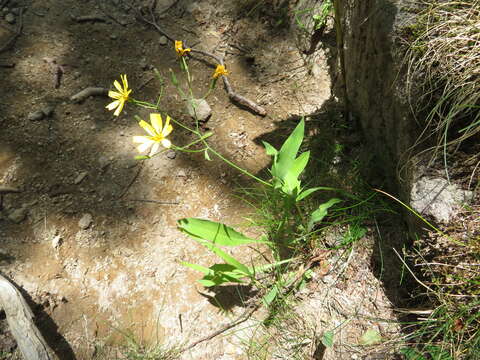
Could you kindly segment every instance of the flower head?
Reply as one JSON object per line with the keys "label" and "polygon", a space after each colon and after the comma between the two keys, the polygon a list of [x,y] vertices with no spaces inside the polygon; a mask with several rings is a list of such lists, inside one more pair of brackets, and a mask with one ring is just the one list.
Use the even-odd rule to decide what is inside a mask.
{"label": "flower head", "polygon": [[154,155],[158,151],[160,144],[166,148],[171,148],[171,141],[165,138],[172,132],[173,128],[170,124],[170,117],[167,115],[164,127],[162,124],[162,118],[160,114],[156,113],[150,113],[150,119],[151,125],[142,119],[139,124],[150,136],[133,136],[133,142],[140,144],[137,149],[140,153],[144,152],[151,147],[150,156]]}
{"label": "flower head", "polygon": [[175,50],[179,56],[185,56],[187,52],[189,52],[192,50],[189,48],[183,48],[183,42],[181,41],[175,41]]}
{"label": "flower head", "polygon": [[226,76],[228,75],[228,71],[225,69],[224,65],[219,65],[221,64],[217,65],[217,66],[213,75],[213,78],[216,79],[221,76]]}
{"label": "flower head", "polygon": [[119,91],[109,91],[108,96],[116,100],[105,106],[109,111],[116,109],[114,113],[115,116],[118,116],[122,110],[126,101],[129,99],[129,94],[133,91],[128,89],[128,83],[126,75],[120,75],[122,82],[123,88],[117,80],[114,81],[114,86]]}

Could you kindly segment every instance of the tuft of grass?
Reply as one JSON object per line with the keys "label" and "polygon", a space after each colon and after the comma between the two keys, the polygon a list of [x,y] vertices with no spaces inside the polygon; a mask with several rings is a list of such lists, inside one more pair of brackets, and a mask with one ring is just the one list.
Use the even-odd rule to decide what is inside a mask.
{"label": "tuft of grass", "polygon": [[427,113],[423,131],[416,145],[426,142],[435,144],[426,151],[433,151],[432,161],[438,154],[443,153],[444,165],[447,170],[448,155],[454,153],[460,145],[480,132],[480,83],[479,79],[480,69],[480,1],[476,0],[454,1],[426,0],[422,2],[423,8],[418,15],[416,23],[411,26],[411,33],[407,39],[409,49],[407,53],[408,61],[408,76],[410,92],[413,95],[413,89],[418,89],[414,106],[417,113]]}

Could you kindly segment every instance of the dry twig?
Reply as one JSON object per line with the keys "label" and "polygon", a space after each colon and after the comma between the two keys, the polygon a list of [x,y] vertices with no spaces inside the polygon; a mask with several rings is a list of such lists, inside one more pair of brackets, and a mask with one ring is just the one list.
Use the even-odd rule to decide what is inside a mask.
{"label": "dry twig", "polygon": [[91,96],[106,96],[108,93],[108,89],[104,88],[96,87],[87,87],[85,89],[70,97],[70,100],[76,103],[82,102],[83,101],[87,98]]}

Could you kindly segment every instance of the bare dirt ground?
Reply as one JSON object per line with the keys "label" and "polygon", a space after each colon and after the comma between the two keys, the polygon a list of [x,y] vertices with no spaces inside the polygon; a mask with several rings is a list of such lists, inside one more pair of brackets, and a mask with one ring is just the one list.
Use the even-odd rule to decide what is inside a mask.
{"label": "bare dirt ground", "polygon": [[[179,71],[178,59],[170,42],[165,42],[156,30],[136,20],[132,11],[121,1],[28,0],[4,1],[0,23],[0,46],[6,43],[22,24],[22,29],[13,45],[0,53],[0,186],[19,188],[21,193],[6,195],[0,217],[0,271],[14,282],[28,298],[49,341],[62,359],[92,359],[99,343],[122,340],[119,330],[130,331],[142,340],[187,343],[209,333],[242,312],[243,303],[231,295],[229,313],[223,312],[196,282],[198,274],[180,265],[181,260],[209,266],[216,258],[177,231],[175,222],[182,217],[201,217],[241,226],[250,210],[232,192],[239,184],[251,185],[247,180],[221,162],[207,162],[201,157],[169,152],[142,164],[133,158],[136,154],[130,137],[143,134],[132,115],[148,118],[148,112],[128,104],[120,117],[114,117],[105,107],[109,98],[92,97],[79,104],[69,100],[71,96],[89,86],[109,87],[120,74],[127,74],[136,98],[154,100],[158,88],[152,69],[156,68],[168,79],[169,68]],[[220,85],[209,99],[213,114],[206,126],[215,133],[212,142],[220,152],[253,173],[259,173],[269,162],[257,138],[267,136],[281,141],[286,133],[281,129],[285,120],[315,113],[332,95],[327,63],[328,49],[320,49],[307,59],[287,28],[271,26],[275,19],[247,16],[242,3],[217,0],[193,1],[159,1],[155,11],[164,30],[176,39],[181,39],[198,48],[225,55],[230,80],[236,91],[265,107],[269,115],[261,117],[232,104]],[[349,257],[342,274],[351,274],[343,285],[337,311],[330,307],[317,318],[317,326],[337,326],[357,311],[368,317],[392,318],[388,302],[379,283],[368,269],[368,252],[360,252],[362,261]],[[217,337],[183,355],[185,359],[245,359],[245,348],[236,335]],[[167,80],[162,106],[171,116],[187,123],[191,122],[179,97]],[[193,59],[189,63],[198,95],[207,90],[213,66]],[[343,328],[342,342],[352,343],[374,322],[349,321]],[[305,295],[313,308],[322,307],[318,289],[312,285]],[[2,351],[9,353],[14,348],[5,329],[0,331]],[[326,358],[346,359],[355,358],[348,349],[337,355],[328,348]],[[176,128],[171,136],[173,144],[185,141],[182,132]],[[333,276],[329,283],[335,285],[347,275]],[[247,249],[238,255],[248,259],[251,254]],[[58,70],[64,74],[57,85]],[[137,8],[147,4],[131,2]],[[358,288],[359,281],[369,285]],[[143,201],[152,200],[170,204]]]}

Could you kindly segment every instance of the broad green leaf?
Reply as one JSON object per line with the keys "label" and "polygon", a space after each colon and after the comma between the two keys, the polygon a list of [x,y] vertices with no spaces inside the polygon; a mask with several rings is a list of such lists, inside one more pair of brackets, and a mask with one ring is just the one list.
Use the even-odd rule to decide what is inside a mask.
{"label": "broad green leaf", "polygon": [[262,298],[263,303],[267,306],[268,306],[274,301],[277,296],[279,292],[279,288],[278,288],[277,284],[274,284],[270,291]]}
{"label": "broad green leaf", "polygon": [[300,193],[297,197],[296,200],[297,202],[304,199],[313,193],[319,190],[337,191],[339,190],[334,188],[328,187],[317,187],[313,188],[307,189],[301,192]]}
{"label": "broad green leaf", "polygon": [[299,157],[295,159],[293,165],[289,171],[295,178],[298,178],[305,168],[308,163],[310,154],[310,151],[305,151],[307,152],[302,153]]}
{"label": "broad green leaf", "polygon": [[201,272],[207,275],[212,274],[214,273],[210,270],[211,269],[199,265],[186,262],[182,262],[181,264],[185,266],[189,267],[193,269]]}
{"label": "broad green leaf", "polygon": [[310,219],[308,225],[308,230],[310,231],[313,227],[314,224],[322,220],[328,213],[328,209],[335,204],[339,202],[341,202],[341,200],[336,198],[332,198],[327,202],[320,205],[317,210],[316,210],[311,214]]}
{"label": "broad green leaf", "polygon": [[230,227],[224,224],[207,220],[192,218],[185,218],[178,221],[178,225],[181,231],[185,232],[193,238],[207,240],[219,245],[230,246],[236,246],[244,244],[257,243],[263,243],[264,241],[249,238]]}
{"label": "broad green leaf", "polygon": [[267,155],[272,156],[276,156],[278,154],[278,150],[273,147],[272,145],[265,141],[262,141],[263,144],[265,148],[266,152]]}
{"label": "broad green leaf", "polygon": [[213,286],[217,286],[226,283],[232,283],[230,282],[238,283],[242,283],[244,282],[240,279],[244,276],[232,276],[229,274],[221,272],[217,272],[212,275],[205,275],[202,279],[198,280],[201,284],[207,287]]}
{"label": "broad green leaf", "polygon": [[246,275],[236,271],[236,267],[228,264],[216,264],[209,268],[204,267],[196,264],[192,264],[187,262],[182,262],[183,265],[203,273],[206,275],[201,279],[197,281],[206,287],[217,286],[229,282],[235,282],[239,283],[244,282],[240,279]]}
{"label": "broad green leaf", "polygon": [[334,335],[333,331],[325,331],[321,339],[322,344],[326,347],[329,348],[333,346],[334,340]]}
{"label": "broad green leaf", "polygon": [[234,258],[230,255],[226,253],[216,246],[210,242],[203,240],[198,240],[199,242],[213,252],[218,256],[222,258],[226,263],[234,266],[246,276],[251,276],[250,270],[246,266],[239,262]]}
{"label": "broad green leaf", "polygon": [[303,140],[304,134],[304,121],[303,118],[290,135],[282,146],[278,154],[277,160],[272,167],[272,174],[277,177],[283,180],[295,161],[297,153],[300,147]]}
{"label": "broad green leaf", "polygon": [[202,279],[197,280],[197,282],[198,282],[205,287],[209,287],[216,286],[220,285],[220,284],[214,281],[210,280]]}
{"label": "broad green leaf", "polygon": [[360,337],[359,342],[362,345],[372,345],[380,343],[382,339],[381,335],[376,331],[371,329],[369,329]]}

